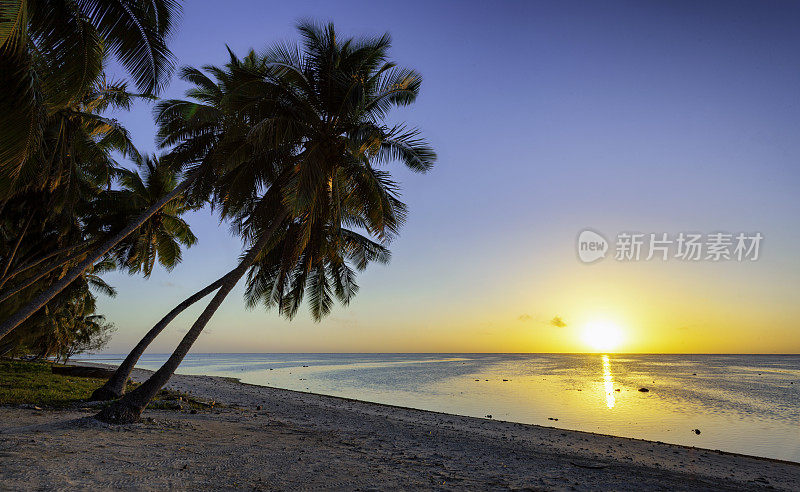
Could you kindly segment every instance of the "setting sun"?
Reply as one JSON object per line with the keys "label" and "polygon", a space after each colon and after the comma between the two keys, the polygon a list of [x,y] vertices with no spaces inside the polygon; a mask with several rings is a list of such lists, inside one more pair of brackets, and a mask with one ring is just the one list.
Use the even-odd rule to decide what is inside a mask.
{"label": "setting sun", "polygon": [[619,325],[612,322],[604,321],[594,321],[588,323],[585,327],[582,333],[582,339],[592,350],[603,352],[615,351],[621,344],[623,337],[623,332]]}

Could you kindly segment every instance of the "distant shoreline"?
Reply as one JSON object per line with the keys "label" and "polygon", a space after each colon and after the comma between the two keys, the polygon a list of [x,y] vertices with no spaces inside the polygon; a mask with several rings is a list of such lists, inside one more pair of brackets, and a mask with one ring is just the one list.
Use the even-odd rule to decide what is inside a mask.
{"label": "distant shoreline", "polygon": [[[800,356],[800,353],[753,353],[711,352],[698,353],[686,352],[191,352],[192,355],[266,355],[274,354],[279,355],[399,355],[613,355],[617,356],[634,355],[652,355],[656,356],[671,355],[694,356]],[[128,353],[122,353],[94,354],[90,356],[119,355],[121,361]],[[148,353],[147,355],[170,356],[171,352]],[[103,359],[85,359],[81,356],[77,356],[73,359],[80,362]],[[107,360],[118,360],[116,358]]]}
{"label": "distant shoreline", "polygon": [[[198,414],[146,410],[144,423],[118,428],[83,418],[92,415],[92,409],[32,414],[30,410],[0,408],[0,451],[16,450],[4,459],[3,482],[11,488],[48,487],[67,479],[75,487],[131,486],[136,487],[224,488],[235,482],[237,488],[473,488],[557,488],[635,490],[662,489],[751,489],[770,486],[786,490],[800,490],[800,463],[606,435],[440,413],[249,384],[227,377],[174,375],[169,388],[226,404]],[[48,452],[61,446],[79,447],[85,451],[63,455]],[[76,471],[91,466],[99,469],[85,478]],[[144,380],[151,372],[137,369],[132,378]]]}

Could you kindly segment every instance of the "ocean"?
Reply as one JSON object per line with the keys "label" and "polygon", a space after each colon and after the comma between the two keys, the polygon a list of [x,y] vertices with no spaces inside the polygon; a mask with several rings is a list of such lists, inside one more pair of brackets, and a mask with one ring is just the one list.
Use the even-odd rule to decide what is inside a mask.
{"label": "ocean", "polygon": [[[672,443],[800,462],[800,355],[490,354],[313,354],[189,354],[179,368],[178,373],[235,377],[243,382],[454,414],[541,425]],[[168,354],[145,354],[137,367],[156,370],[166,359]],[[118,364],[125,355],[98,354],[80,359]]]}

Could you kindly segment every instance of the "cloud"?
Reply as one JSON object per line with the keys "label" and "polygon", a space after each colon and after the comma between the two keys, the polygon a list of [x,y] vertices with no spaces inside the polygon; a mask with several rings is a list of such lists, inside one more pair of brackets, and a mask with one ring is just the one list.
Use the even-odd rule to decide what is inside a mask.
{"label": "cloud", "polygon": [[556,316],[551,320],[550,321],[550,325],[560,328],[563,328],[567,326],[567,324],[560,316]]}
{"label": "cloud", "polygon": [[521,314],[518,318],[518,320],[523,322],[528,321],[532,319],[532,316],[528,314]]}

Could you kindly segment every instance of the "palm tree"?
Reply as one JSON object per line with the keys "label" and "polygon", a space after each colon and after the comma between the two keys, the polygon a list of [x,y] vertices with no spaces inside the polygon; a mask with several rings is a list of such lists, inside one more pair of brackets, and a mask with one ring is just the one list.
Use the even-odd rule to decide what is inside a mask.
{"label": "palm tree", "polygon": [[[25,210],[25,216],[19,219],[17,224],[7,224],[14,237],[14,248],[4,249],[3,273],[0,279],[0,289],[14,277],[30,271],[45,261],[49,261],[49,268],[39,269],[41,276],[73,260],[90,249],[93,242],[100,240],[101,236],[87,238],[76,232],[81,228],[80,219],[108,185],[118,165],[109,154],[114,151],[137,158],[138,153],[132,144],[126,130],[114,120],[104,117],[100,113],[110,108],[128,108],[136,95],[128,93],[124,83],[110,82],[102,74],[81,98],[54,113],[49,119],[42,144],[52,157],[42,162],[32,158],[22,167],[24,180],[1,181],[0,196],[4,196],[5,210],[12,216],[15,209]],[[42,231],[49,227],[56,234],[47,241],[40,237],[28,242],[27,236],[37,230]]]}
{"label": "palm tree", "polygon": [[[121,189],[106,191],[94,199],[88,212],[83,218],[83,234],[89,237],[102,237],[107,230],[115,230],[141,211],[171,192],[180,180],[181,174],[152,156],[140,156],[135,158],[139,171],[116,169],[114,173],[121,185]],[[170,202],[143,224],[141,228],[120,243],[111,251],[109,261],[131,274],[142,272],[146,277],[150,275],[156,261],[170,271],[181,259],[181,246],[190,247],[196,242],[196,238],[182,216],[186,212],[196,209],[198,205],[181,198]],[[221,285],[218,280],[200,293],[199,297],[190,298],[190,302],[181,305],[152,330],[129,356],[103,388],[95,392],[95,399],[106,399],[119,397],[134,365],[151,341],[183,310]],[[59,262],[52,267],[45,267],[38,276],[28,280],[0,298],[0,302],[17,294],[51,273],[55,269],[63,266]],[[44,320],[53,323],[52,314]],[[87,329],[96,326],[87,324]]]}
{"label": "palm tree", "polygon": [[381,123],[391,107],[411,104],[417,97],[421,78],[414,70],[398,69],[388,61],[389,37],[338,40],[333,25],[320,26],[303,21],[299,26],[303,46],[276,45],[261,58],[252,52],[241,61],[232,55],[226,69],[207,67],[219,79],[216,84],[198,71],[183,71],[198,80],[198,95],[224,88],[207,102],[219,115],[221,131],[211,142],[206,134],[180,124],[183,112],[191,103],[164,102],[159,119],[164,142],[179,143],[176,155],[213,143],[205,158],[224,162],[213,185],[212,201],[249,247],[165,364],[144,383],[102,411],[97,417],[108,422],[127,422],[138,419],[143,409],[172,375],[219,306],[241,277],[250,269],[248,285],[250,299],[279,304],[282,314],[291,316],[308,291],[312,314],[318,321],[331,310],[333,295],[346,303],[357,289],[349,262],[359,269],[372,259],[389,259],[383,246],[345,228],[357,228],[385,244],[396,234],[405,217],[405,209],[389,173],[375,167],[397,159],[413,170],[424,172],[432,167],[436,154],[414,131]]}
{"label": "palm tree", "polygon": [[65,356],[79,348],[101,341],[104,332],[110,327],[104,323],[101,316],[95,314],[96,306],[96,298],[92,291],[96,291],[112,297],[116,296],[116,290],[101,279],[100,274],[115,269],[115,263],[111,261],[104,261],[95,266],[92,270],[86,272],[45,306],[43,310],[25,322],[23,328],[14,332],[4,341],[5,349],[36,354],[40,358],[51,356]]}
{"label": "palm tree", "polygon": [[[180,181],[180,173],[162,163],[154,157],[145,156],[135,158],[141,172],[119,169],[113,170],[123,189],[106,191],[93,199],[88,206],[89,210],[80,214],[81,236],[88,243],[96,242],[93,238],[102,238],[129,221],[131,216],[136,216],[143,210],[162,200],[163,196],[171,194]],[[116,260],[120,268],[132,274],[142,272],[146,277],[150,275],[156,260],[169,271],[182,260],[181,246],[190,247],[196,242],[196,237],[181,216],[185,213],[198,208],[197,204],[189,202],[182,197],[172,201],[151,216],[137,231],[117,245],[110,253],[110,257]],[[48,263],[43,267],[31,270],[35,274],[15,285],[0,296],[1,303],[48,279],[52,272],[76,260],[73,255],[64,261],[58,260]],[[85,250],[78,249],[77,255],[85,254]]]}
{"label": "palm tree", "polygon": [[162,207],[188,190],[193,181],[197,178],[196,174],[185,179],[172,190],[169,194],[162,197],[155,203],[130,222],[122,229],[115,233],[89,253],[85,255],[84,259],[71,268],[62,276],[30,301],[0,323],[0,340],[4,337],[45,305],[88,269],[107,254],[117,245],[159,211]]}
{"label": "palm tree", "polygon": [[[112,252],[121,267],[127,269],[129,273],[144,272],[146,277],[150,275],[156,259],[168,270],[174,267],[181,259],[181,243],[188,248],[195,243],[196,239],[181,215],[186,212],[198,208],[198,203],[182,198],[170,202],[149,220],[129,238],[120,243]],[[114,197],[112,208],[118,203],[127,203],[134,207],[143,208],[171,191],[180,179],[175,170],[152,157],[146,157],[137,161],[145,177],[134,171],[121,171],[121,179],[124,189]],[[177,316],[186,309],[220,287],[224,280],[224,276],[179,304],[155,325],[147,333],[128,355],[109,380],[92,394],[91,400],[106,400],[120,397],[124,393],[126,383],[135,365],[148,346],[168,325]],[[106,217],[114,214],[100,214]]]}
{"label": "palm tree", "polygon": [[[89,0],[62,2],[43,0],[16,0],[0,6],[0,87],[4,87],[0,102],[0,208],[8,200],[18,184],[28,182],[25,175],[38,170],[59,156],[46,146],[46,132],[52,115],[79,100],[100,74],[107,51],[111,52],[130,72],[139,88],[147,94],[155,94],[164,86],[173,68],[172,56],[166,44],[180,10],[177,2],[170,0],[137,1],[123,0],[112,2]],[[192,182],[195,176],[190,176],[160,201],[101,243],[57,281],[0,324],[0,339],[40,309],[169,201],[184,192]]]}
{"label": "palm tree", "polygon": [[178,3],[172,0],[119,0],[111,2],[99,0],[58,1],[50,0],[11,0],[0,7],[0,83],[7,95],[0,106],[0,169],[11,174],[29,158],[39,152],[38,144],[42,138],[44,117],[81,96],[101,72],[106,51],[110,52],[129,71],[140,90],[149,94],[157,94],[166,83],[174,67],[173,57],[166,43],[174,28],[181,9]]}
{"label": "palm tree", "polygon": [[[142,272],[146,278],[151,275],[156,259],[166,270],[171,270],[182,260],[181,245],[188,248],[195,244],[197,240],[189,226],[181,216],[187,212],[199,209],[201,204],[191,202],[184,197],[169,202],[139,227],[136,232],[119,243],[111,253],[118,261],[120,267],[132,274]],[[123,189],[117,190],[106,193],[109,199],[103,200],[108,208],[98,215],[104,220],[116,218],[123,224],[175,189],[180,180],[180,174],[173,169],[163,164],[154,156],[145,156],[134,159],[140,171],[122,169],[117,171],[117,177]]]}

